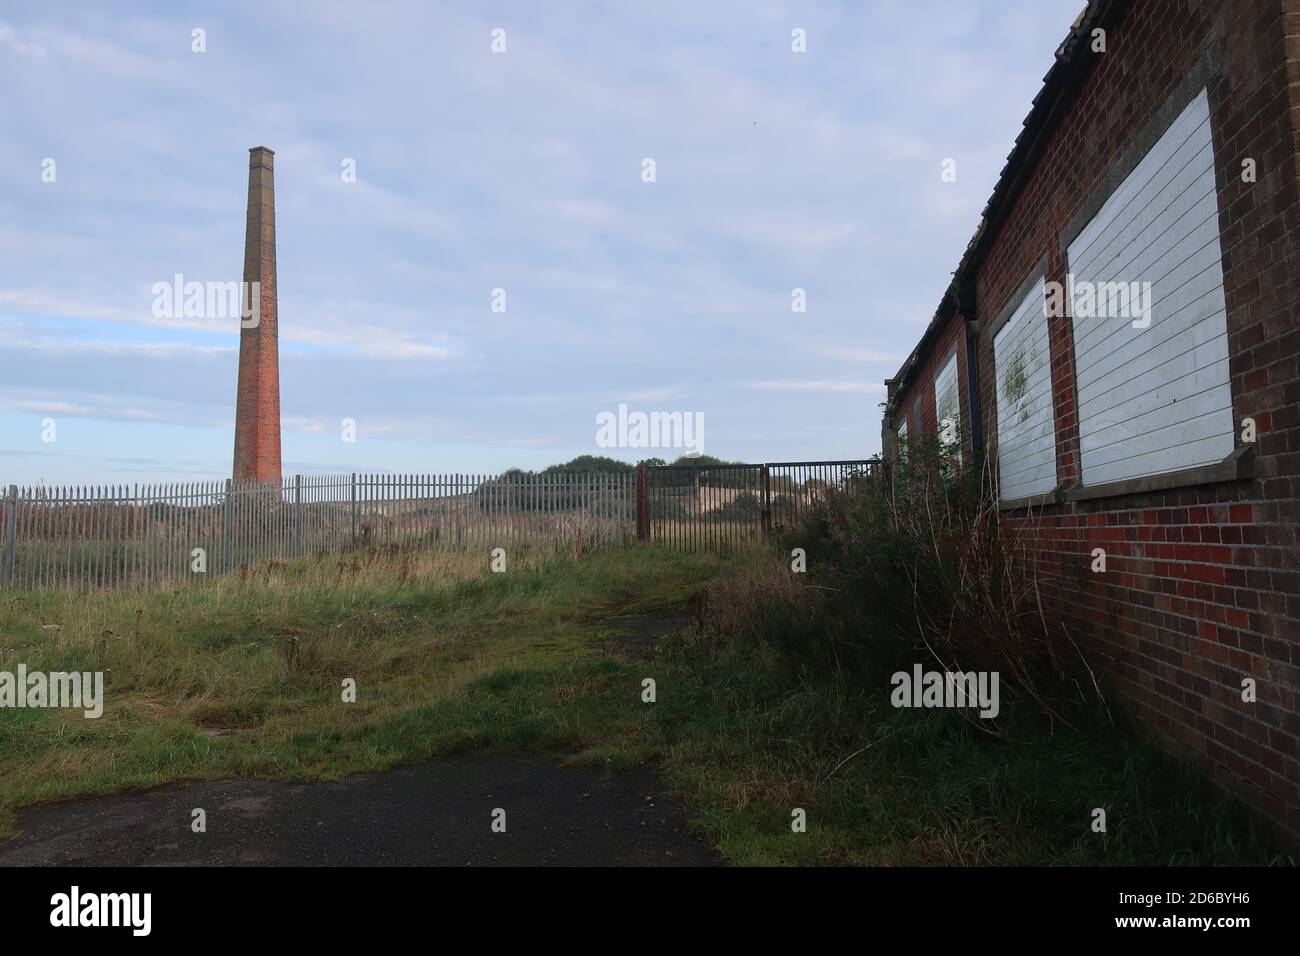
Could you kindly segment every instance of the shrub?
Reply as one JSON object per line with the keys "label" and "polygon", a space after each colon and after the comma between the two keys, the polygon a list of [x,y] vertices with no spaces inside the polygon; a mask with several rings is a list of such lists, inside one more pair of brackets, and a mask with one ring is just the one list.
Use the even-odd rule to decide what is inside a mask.
{"label": "shrub", "polygon": [[727,503],[719,507],[711,509],[707,512],[708,518],[715,522],[750,522],[758,520],[761,514],[762,508],[760,500],[753,492],[743,491],[737,494]]}
{"label": "shrub", "polygon": [[[796,546],[807,550],[808,574],[790,574],[787,557],[782,558],[782,574],[793,583],[761,593],[741,582],[731,582],[725,604],[747,599],[753,602],[747,613],[730,609],[715,616],[714,626],[734,632],[739,624],[776,646],[790,665],[803,672],[825,668],[858,673],[884,687],[893,673],[920,663],[926,671],[997,671],[1003,699],[1024,698],[1030,710],[1075,725],[1086,702],[1100,696],[1092,673],[1064,625],[1044,611],[1032,562],[1024,560],[1023,532],[1002,518],[994,491],[976,474],[963,470],[949,448],[914,444],[906,461],[825,489],[803,526],[780,536],[783,556]],[[994,721],[979,721],[983,729],[991,729]]]}

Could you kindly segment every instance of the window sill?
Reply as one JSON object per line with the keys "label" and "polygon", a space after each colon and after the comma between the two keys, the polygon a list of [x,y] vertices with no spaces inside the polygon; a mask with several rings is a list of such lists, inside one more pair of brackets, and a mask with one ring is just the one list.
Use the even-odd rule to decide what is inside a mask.
{"label": "window sill", "polygon": [[1031,509],[1059,503],[1064,500],[1064,492],[1059,486],[1050,492],[1003,501],[999,501],[999,510],[1005,511]]}
{"label": "window sill", "polygon": [[1180,471],[1117,481],[1091,486],[1078,487],[1064,492],[1063,500],[1078,501],[1137,494],[1246,479],[1254,477],[1255,449],[1252,444],[1238,447],[1220,462]]}

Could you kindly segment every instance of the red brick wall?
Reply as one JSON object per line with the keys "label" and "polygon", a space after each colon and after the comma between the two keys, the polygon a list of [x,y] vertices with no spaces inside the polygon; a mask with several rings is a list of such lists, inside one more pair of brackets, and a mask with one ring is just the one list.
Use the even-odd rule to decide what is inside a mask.
{"label": "red brick wall", "polygon": [[972,452],[969,422],[968,382],[966,341],[963,324],[959,317],[954,317],[940,333],[928,355],[919,366],[914,380],[897,405],[901,414],[906,413],[909,438],[919,438],[922,434],[933,438],[938,431],[935,385],[935,379],[956,349],[963,449],[967,461]]}
{"label": "red brick wall", "polygon": [[[1107,52],[1083,54],[1095,62],[1014,196],[974,275],[979,326],[985,330],[1045,255],[1048,281],[1065,282],[1064,231],[1142,130],[1191,73],[1214,52],[1220,66],[1207,82],[1215,153],[1234,416],[1255,418],[1258,428],[1253,479],[1055,504],[1013,514],[1036,538],[1045,593],[1109,665],[1112,680],[1139,719],[1166,745],[1273,817],[1290,838],[1300,843],[1300,373],[1300,207],[1297,203],[1297,103],[1287,79],[1300,79],[1300,0],[1134,0],[1107,29]],[[1079,451],[1070,319],[1049,320],[1058,481],[1067,490],[1079,484]],[[997,432],[991,335],[983,334],[977,353],[987,462],[995,465]],[[906,408],[913,393],[933,392],[933,365],[948,355],[940,345],[897,403]],[[1107,573],[1094,575],[1088,567],[1095,546],[1107,550]],[[1242,702],[1242,679],[1256,680],[1258,702]],[[1256,160],[1257,182],[1241,181],[1242,159]],[[961,323],[953,318],[944,336],[958,335]]]}

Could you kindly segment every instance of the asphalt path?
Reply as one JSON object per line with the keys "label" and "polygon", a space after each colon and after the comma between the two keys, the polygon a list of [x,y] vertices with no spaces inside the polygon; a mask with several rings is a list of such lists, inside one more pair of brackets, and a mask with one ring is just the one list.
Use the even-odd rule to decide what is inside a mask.
{"label": "asphalt path", "polygon": [[[717,856],[690,833],[682,808],[668,798],[651,765],[610,774],[588,767],[566,767],[545,754],[480,754],[454,757],[326,782],[259,780],[213,781],[172,784],[149,790],[42,804],[18,812],[20,835],[0,846],[0,866],[185,866],[349,866],[685,866],[718,864]],[[205,811],[206,832],[193,832],[194,809]]]}

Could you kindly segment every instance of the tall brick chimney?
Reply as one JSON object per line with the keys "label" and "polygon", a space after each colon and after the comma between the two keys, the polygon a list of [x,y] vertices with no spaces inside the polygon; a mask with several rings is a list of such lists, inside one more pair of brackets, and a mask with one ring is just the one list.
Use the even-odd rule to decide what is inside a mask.
{"label": "tall brick chimney", "polygon": [[281,476],[281,445],[278,367],[278,329],[273,168],[273,150],[260,146],[250,149],[245,251],[243,273],[245,296],[249,296],[254,282],[259,283],[258,314],[242,320],[240,346],[233,472],[233,478],[280,482]]}

